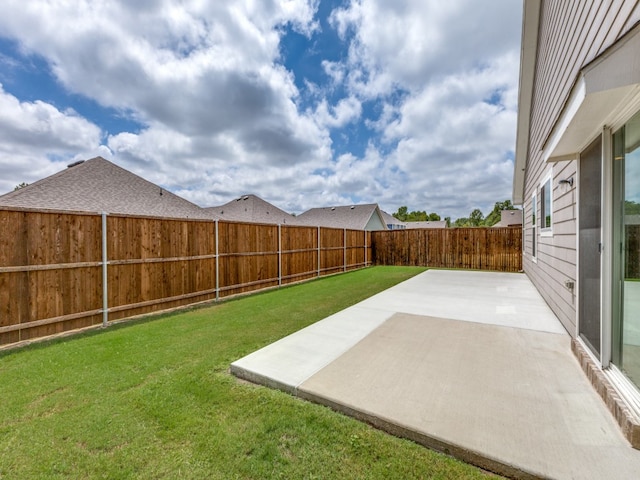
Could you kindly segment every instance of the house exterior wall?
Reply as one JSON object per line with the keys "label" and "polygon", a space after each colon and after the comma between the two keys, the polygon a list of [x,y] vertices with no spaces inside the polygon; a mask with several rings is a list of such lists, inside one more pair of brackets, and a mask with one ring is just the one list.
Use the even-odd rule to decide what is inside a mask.
{"label": "house exterior wall", "polygon": [[[624,35],[640,20],[640,3],[635,1],[587,1],[543,0],[541,4],[538,43],[530,116],[529,141],[524,186],[523,204],[525,233],[524,238],[523,268],[549,305],[571,335],[576,336],[576,301],[575,290],[568,287],[566,282],[576,282],[577,272],[576,237],[578,162],[574,160],[550,163],[544,157],[545,146],[566,104],[581,69]],[[541,186],[551,176],[552,206],[552,232],[540,232],[541,200]],[[536,218],[538,225],[534,230],[532,226],[532,199],[536,195]],[[559,184],[559,180],[574,178],[574,185]],[[585,148],[594,138],[584,138]],[[535,231],[536,253],[532,255]]]}
{"label": "house exterior wall", "polygon": [[375,210],[366,225],[365,230],[372,231],[384,230],[388,229],[386,225],[379,214]]}

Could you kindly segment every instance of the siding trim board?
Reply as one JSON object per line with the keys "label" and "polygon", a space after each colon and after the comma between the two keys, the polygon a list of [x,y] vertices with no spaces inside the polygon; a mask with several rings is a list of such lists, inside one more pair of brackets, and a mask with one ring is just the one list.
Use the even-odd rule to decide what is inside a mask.
{"label": "siding trim board", "polygon": [[[521,59],[518,104],[520,110],[530,112],[533,99],[536,60],[538,47],[538,35],[541,0],[525,1],[523,16],[523,30],[521,44]],[[517,120],[516,147],[514,166],[513,202],[516,205],[522,205],[524,197],[525,166],[529,148],[529,140],[530,114],[519,115]]]}

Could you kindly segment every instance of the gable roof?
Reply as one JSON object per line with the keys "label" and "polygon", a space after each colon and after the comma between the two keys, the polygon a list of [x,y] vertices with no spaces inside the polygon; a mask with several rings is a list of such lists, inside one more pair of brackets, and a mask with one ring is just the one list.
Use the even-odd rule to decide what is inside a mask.
{"label": "gable roof", "polygon": [[315,226],[364,230],[376,230],[387,229],[385,221],[377,204],[361,204],[363,205],[340,206],[316,208],[311,209],[301,214],[296,218],[301,224]]}
{"label": "gable roof", "polygon": [[513,210],[501,210],[501,220],[492,227],[500,227],[517,226],[515,225],[521,226],[523,219],[523,211],[520,209]]}
{"label": "gable roof", "polygon": [[386,225],[396,225],[405,226],[405,222],[403,222],[399,220],[392,215],[386,212],[387,211],[380,210],[383,219]]}
{"label": "gable roof", "polygon": [[239,197],[223,205],[219,206],[204,208],[203,211],[211,213],[221,220],[226,220],[240,222],[276,224],[298,224],[295,217],[257,196],[252,194],[248,194]]}
{"label": "gable roof", "polygon": [[115,214],[123,214],[180,218],[213,218],[211,212],[205,212],[202,208],[108,161],[100,156],[92,159],[71,164],[66,169],[13,192],[0,196],[0,206],[93,212],[105,212]]}

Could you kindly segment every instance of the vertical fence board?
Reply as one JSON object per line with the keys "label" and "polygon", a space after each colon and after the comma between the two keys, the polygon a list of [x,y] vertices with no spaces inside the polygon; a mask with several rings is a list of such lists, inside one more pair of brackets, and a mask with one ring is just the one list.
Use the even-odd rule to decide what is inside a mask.
{"label": "vertical fence board", "polygon": [[[218,237],[214,221],[165,219],[110,215],[107,219],[107,238],[108,320],[112,321],[207,300],[278,286],[280,277],[285,284],[363,267],[371,264],[414,265],[516,271],[521,269],[521,229],[467,229],[370,232],[327,228],[218,222]],[[99,324],[102,320],[102,227],[100,215],[79,213],[0,209],[0,344],[7,344]]]}
{"label": "vertical fence board", "polygon": [[224,222],[219,222],[220,254],[220,282],[221,296],[226,296],[253,291],[259,289],[278,285],[278,225],[247,224]]}
{"label": "vertical fence board", "polygon": [[[3,208],[0,212],[0,268],[15,267],[15,271],[0,271],[0,343],[9,343],[58,333],[67,329],[89,326],[95,323],[95,315],[87,312],[96,309],[94,302],[102,297],[94,293],[102,287],[97,263],[101,254],[100,234],[101,228],[100,216],[59,212],[10,211]],[[77,317],[72,319],[48,320],[70,315]]]}
{"label": "vertical fence board", "polygon": [[320,263],[320,275],[326,275],[336,273],[343,270],[344,266],[344,230],[342,229],[320,227],[320,236],[321,240],[320,251],[321,258]]}
{"label": "vertical fence board", "polygon": [[282,270],[281,275],[283,284],[297,282],[317,276],[318,252],[317,227],[285,226],[281,226],[282,242]]}
{"label": "vertical fence board", "polygon": [[506,228],[465,228],[443,229],[413,229],[372,232],[373,253],[373,262],[377,265],[392,265],[423,266],[437,268],[453,268],[489,270],[507,272],[517,272],[522,270],[522,250],[521,239],[522,229],[518,227]]}

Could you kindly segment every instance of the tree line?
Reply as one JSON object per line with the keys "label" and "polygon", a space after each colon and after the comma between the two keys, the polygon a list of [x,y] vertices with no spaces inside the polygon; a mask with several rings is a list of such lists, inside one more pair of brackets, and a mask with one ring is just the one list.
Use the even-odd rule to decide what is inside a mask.
{"label": "tree line", "polygon": [[[470,227],[493,226],[501,220],[501,212],[504,210],[516,210],[510,199],[502,202],[496,202],[492,211],[485,217],[481,210],[477,208],[472,211],[468,217],[461,217],[452,222],[450,217],[444,217],[448,227]],[[428,213],[425,211],[413,211],[409,212],[407,206],[400,206],[398,211],[392,214],[394,218],[404,222],[425,221],[437,221],[441,220],[441,216],[436,213]]]}

